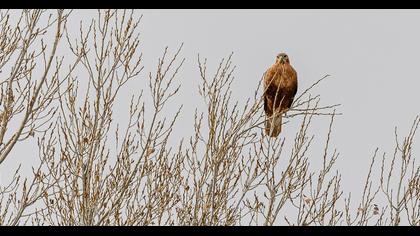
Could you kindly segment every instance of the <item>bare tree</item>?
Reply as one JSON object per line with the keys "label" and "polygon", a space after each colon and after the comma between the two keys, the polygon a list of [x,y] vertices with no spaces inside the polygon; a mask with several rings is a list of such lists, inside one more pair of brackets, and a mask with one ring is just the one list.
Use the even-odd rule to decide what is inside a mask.
{"label": "bare tree", "polygon": [[[325,104],[315,89],[330,77],[324,76],[298,94],[290,109],[283,115],[285,124],[299,124],[293,137],[271,138],[265,135],[263,126],[266,121],[263,106],[261,79],[257,81],[255,93],[244,102],[233,95],[235,72],[232,54],[222,59],[216,68],[209,68],[205,59],[199,55],[197,59],[199,77],[180,79],[185,60],[181,56],[183,44],[176,50],[165,48],[154,69],[145,67],[139,35],[142,16],[137,17],[134,10],[98,10],[90,22],[81,22],[77,36],[66,28],[70,12],[59,10],[50,16],[43,10],[25,10],[13,22],[8,11],[0,13],[0,70],[3,77],[0,84],[1,93],[0,138],[0,166],[5,165],[4,159],[12,159],[12,150],[18,142],[34,137],[37,141],[39,162],[27,178],[22,175],[19,166],[8,184],[0,185],[0,225],[276,225],[280,224],[299,225],[419,225],[420,170],[413,153],[414,138],[420,119],[416,118],[407,137],[400,141],[395,128],[396,145],[392,158],[383,153],[380,168],[375,168],[380,150],[374,152],[360,201],[353,200],[354,193],[346,192],[341,183],[341,174],[335,165],[340,155],[332,146],[335,117],[340,116],[340,104]],[[182,83],[188,83],[187,79],[199,79],[198,96],[205,108],[197,107],[193,115],[194,121],[190,128],[193,134],[175,141],[174,133],[183,105],[174,103]],[[330,123],[324,134],[315,136],[311,128],[316,120]],[[59,45],[67,49],[68,69],[63,66],[65,59],[57,57],[56,52]],[[125,92],[133,83],[143,86],[131,96]],[[126,100],[126,116],[114,114]],[[316,151],[314,143],[322,143],[321,152]],[[170,107],[175,107],[175,112],[169,112]],[[45,45],[46,39],[54,43]]]}
{"label": "bare tree", "polygon": [[[38,133],[43,132],[50,122],[56,112],[56,108],[52,104],[57,97],[58,88],[63,81],[59,79],[62,62],[62,58],[56,58],[56,51],[63,33],[69,13],[58,9],[55,14],[47,14],[47,10],[21,10],[17,19],[12,18],[9,11],[1,11],[0,16],[0,69],[2,76],[0,84],[1,95],[0,100],[1,107],[0,114],[0,165],[6,160],[17,143],[34,136]],[[43,163],[33,170],[33,177],[22,181],[17,169],[10,184],[0,188],[1,205],[0,210],[0,224],[17,224],[27,208],[35,203],[46,189],[52,185],[47,176],[40,176],[39,171]],[[11,213],[10,205],[15,207],[16,211]],[[44,41],[52,42],[50,48]]]}
{"label": "bare tree", "polygon": [[[122,129],[119,125],[113,126],[113,106],[122,87],[140,74],[143,69],[141,65],[142,55],[138,53],[139,39],[138,25],[141,18],[133,18],[133,11],[124,11],[108,10],[103,12],[99,10],[97,16],[89,25],[86,31],[80,30],[80,41],[76,45],[71,43],[71,39],[68,34],[69,45],[75,57],[82,57],[81,63],[85,70],[83,75],[88,77],[86,89],[82,91],[79,86],[79,80],[74,77],[69,78],[65,94],[59,98],[60,104],[59,117],[52,130],[41,139],[42,160],[48,165],[47,173],[52,173],[57,183],[50,192],[49,196],[44,198],[45,210],[39,213],[40,217],[50,224],[67,225],[126,225],[153,224],[155,217],[161,218],[161,212],[172,206],[167,191],[176,191],[166,178],[159,182],[160,175],[169,174],[166,165],[173,165],[169,155],[171,151],[166,145],[179,112],[168,122],[162,112],[167,101],[178,92],[179,87],[173,87],[179,69],[184,61],[178,61],[180,49],[169,59],[167,48],[158,63],[157,72],[149,74],[149,87],[153,102],[147,106],[143,100],[143,91],[131,98],[128,115],[128,124]],[[152,116],[146,120],[146,109],[150,109]],[[157,199],[155,190],[164,195]]]}
{"label": "bare tree", "polygon": [[[379,182],[376,187],[372,179],[372,173],[375,169],[375,165],[378,154],[378,148],[374,153],[366,180],[362,197],[356,215],[352,220],[350,210],[350,196],[346,202],[346,221],[348,225],[367,225],[371,224],[380,225],[392,225],[396,226],[401,224],[419,226],[419,216],[420,210],[419,206],[420,196],[419,188],[420,168],[412,152],[414,139],[420,120],[418,115],[414,120],[408,135],[401,141],[399,140],[396,127],[395,129],[395,147],[390,161],[385,152],[383,154],[380,169],[380,177]],[[381,198],[385,200],[382,206],[377,203]]]}

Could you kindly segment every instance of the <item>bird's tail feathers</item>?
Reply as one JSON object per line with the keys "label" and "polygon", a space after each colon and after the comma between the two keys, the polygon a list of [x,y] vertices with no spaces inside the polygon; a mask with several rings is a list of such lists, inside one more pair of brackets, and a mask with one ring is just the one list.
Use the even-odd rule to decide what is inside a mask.
{"label": "bird's tail feathers", "polygon": [[280,114],[274,114],[266,120],[265,125],[265,131],[268,136],[272,137],[276,137],[281,133],[282,127],[282,115]]}

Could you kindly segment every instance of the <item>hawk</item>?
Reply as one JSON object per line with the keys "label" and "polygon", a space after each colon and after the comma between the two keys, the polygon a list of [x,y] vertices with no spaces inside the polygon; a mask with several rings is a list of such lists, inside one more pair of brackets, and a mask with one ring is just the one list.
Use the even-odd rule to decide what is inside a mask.
{"label": "hawk", "polygon": [[275,64],[273,65],[265,72],[263,80],[264,84],[264,110],[267,117],[265,124],[265,133],[271,137],[277,137],[280,133],[282,129],[282,114],[286,112],[290,107],[294,99],[294,97],[297,91],[297,73],[290,64],[290,60],[287,54],[281,53],[277,55]]}

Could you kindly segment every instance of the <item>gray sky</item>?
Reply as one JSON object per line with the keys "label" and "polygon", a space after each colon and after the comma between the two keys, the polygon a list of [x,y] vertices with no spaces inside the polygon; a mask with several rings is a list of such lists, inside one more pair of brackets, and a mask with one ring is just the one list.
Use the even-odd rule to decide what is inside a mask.
{"label": "gray sky", "polygon": [[[250,96],[262,74],[274,61],[275,55],[282,51],[288,53],[291,63],[298,72],[299,88],[298,93],[326,74],[332,75],[331,79],[323,82],[317,91],[321,94],[324,104],[342,103],[340,110],[344,115],[336,119],[333,144],[341,154],[337,166],[343,174],[343,189],[360,190],[362,182],[367,174],[368,164],[376,147],[392,154],[394,141],[394,126],[398,126],[401,135],[406,134],[415,116],[420,113],[419,102],[420,73],[419,69],[420,55],[420,11],[405,10],[138,10],[139,14],[144,12],[142,41],[145,58],[154,58],[161,53],[163,48],[167,45],[174,49],[182,42],[186,43],[182,54],[188,59],[183,71],[183,87],[182,102],[194,106],[193,96],[197,96],[196,80],[198,80],[197,53],[209,59],[213,64],[213,71],[220,58],[234,52],[233,61],[237,65],[236,80],[237,99]],[[297,126],[286,125],[284,135],[294,136]],[[325,118],[322,124],[314,123],[315,129],[319,126],[320,136],[327,132]],[[192,89],[196,94],[187,93]]]}
{"label": "gray sky", "polygon": [[[136,14],[143,14],[141,39],[145,70],[142,75],[146,80],[146,75],[156,66],[158,57],[162,55],[166,45],[173,53],[183,41],[184,45],[181,55],[187,59],[180,73],[182,87],[180,94],[174,104],[184,104],[183,116],[176,127],[190,127],[195,107],[203,105],[201,100],[197,100],[199,75],[197,60],[198,53],[209,60],[209,71],[214,71],[221,58],[234,52],[233,61],[237,66],[235,76],[234,99],[245,102],[246,98],[252,95],[261,76],[268,67],[273,64],[277,53],[286,52],[291,59],[291,63],[298,73],[299,86],[298,93],[326,74],[330,74],[332,78],[323,82],[317,91],[322,97],[323,104],[341,103],[339,110],[344,115],[336,119],[332,145],[338,149],[340,156],[336,167],[342,174],[343,191],[360,191],[361,185],[367,173],[368,164],[376,147],[388,153],[392,152],[394,141],[394,126],[399,126],[400,136],[406,134],[415,116],[420,113],[418,102],[420,98],[419,90],[420,84],[420,11],[416,10],[136,10]],[[78,19],[88,19],[96,11],[82,10],[75,10],[68,27],[78,31]],[[326,135],[328,119],[323,117],[313,125],[313,134]],[[12,154],[22,158],[38,151],[34,149],[15,149]],[[298,124],[292,122],[285,126],[283,135],[293,137]],[[179,137],[187,137],[190,131],[181,128],[175,131]],[[131,93],[141,89],[144,84],[134,84],[130,86]],[[6,164],[0,167],[0,172],[9,169]],[[122,107],[120,111],[126,111],[126,107]]]}

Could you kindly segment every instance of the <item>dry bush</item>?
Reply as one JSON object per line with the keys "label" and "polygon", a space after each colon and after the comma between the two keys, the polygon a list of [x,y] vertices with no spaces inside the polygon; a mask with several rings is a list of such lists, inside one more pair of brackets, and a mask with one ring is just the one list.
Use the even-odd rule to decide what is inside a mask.
{"label": "dry bush", "polygon": [[[323,77],[297,95],[292,107],[284,116],[283,122],[296,122],[300,124],[293,137],[268,138],[263,132],[265,118],[260,79],[253,97],[237,100],[232,95],[235,69],[230,55],[222,60],[216,68],[208,68],[206,59],[198,56],[199,88],[198,94],[206,109],[195,109],[193,125],[184,129],[192,129],[194,134],[175,144],[173,131],[182,109],[182,105],[176,105],[177,111],[171,115],[169,111],[182,83],[179,79],[184,60],[181,56],[182,45],[175,51],[166,48],[154,69],[144,68],[139,37],[140,17],[135,16],[134,11],[120,10],[99,10],[90,22],[80,22],[79,35],[72,35],[65,27],[69,12],[59,11],[48,21],[47,26],[37,26],[38,20],[44,11],[22,11],[22,20],[15,24],[8,23],[8,12],[1,14],[2,63],[2,71],[11,70],[10,75],[1,80],[1,102],[2,106],[0,166],[17,142],[33,136],[37,138],[39,164],[24,182],[18,168],[11,182],[0,187],[0,225],[32,224],[37,225],[276,225],[280,224],[301,225],[395,225],[404,224],[419,225],[420,168],[412,155],[413,141],[420,119],[416,119],[408,135],[401,144],[395,131],[396,145],[391,160],[383,153],[378,184],[374,184],[378,150],[373,157],[361,199],[355,209],[351,195],[342,189],[340,172],[334,166],[339,156],[338,150],[330,148],[336,118],[340,104],[322,105],[321,95],[314,95],[314,89],[329,76]],[[132,96],[127,105],[127,123],[115,119],[115,105],[127,98],[121,91],[134,81],[147,84]],[[315,139],[311,127],[315,119],[330,121],[323,137],[317,136],[324,145],[320,153],[313,150]],[[30,49],[31,42],[42,36],[41,32],[55,27],[54,42],[48,55],[46,47]],[[56,48],[64,33],[65,40],[60,43],[70,50],[68,71],[62,68],[62,59],[54,57]],[[34,81],[32,72],[42,57],[45,65],[39,69],[40,79]],[[16,132],[9,124],[15,119],[21,122]],[[382,205],[376,205],[382,195],[385,200]]]}

